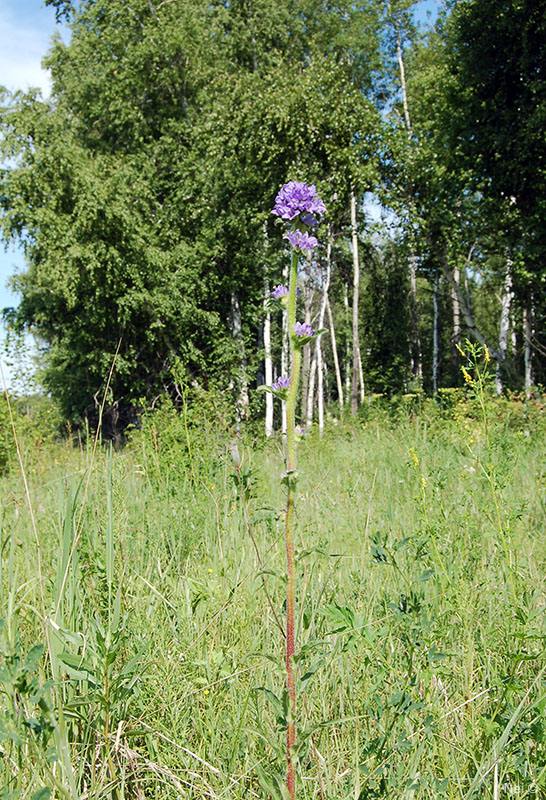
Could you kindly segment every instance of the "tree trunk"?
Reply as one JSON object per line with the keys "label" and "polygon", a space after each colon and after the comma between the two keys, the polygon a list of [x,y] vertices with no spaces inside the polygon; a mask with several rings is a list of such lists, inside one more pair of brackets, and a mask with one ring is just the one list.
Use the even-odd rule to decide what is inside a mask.
{"label": "tree trunk", "polygon": [[[411,297],[410,302],[410,314],[412,330],[412,340],[411,363],[412,374],[417,381],[419,386],[422,386],[423,373],[422,362],[422,353],[418,321],[419,317],[418,312],[417,285],[416,276],[417,276],[416,255],[411,246],[409,256]],[[409,109],[405,71],[401,42],[400,33],[393,19],[393,25],[395,33],[397,58],[399,70],[405,126],[408,139],[411,144],[412,127]],[[414,210],[414,200],[409,189],[409,204],[412,211]],[[387,11],[391,14],[390,2]]]}
{"label": "tree trunk", "polygon": [[437,274],[434,281],[433,294],[433,307],[434,311],[433,322],[433,348],[432,371],[432,375],[433,393],[436,394],[438,390],[438,372],[439,350],[439,320],[438,293],[439,277]]}
{"label": "tree trunk", "polygon": [[501,395],[503,390],[502,371],[502,364],[506,359],[510,321],[510,310],[513,297],[512,284],[512,271],[513,261],[507,257],[506,266],[505,279],[502,300],[501,315],[499,329],[499,343],[498,350],[500,357],[497,363],[495,379],[495,388],[498,395]]}
{"label": "tree trunk", "polygon": [[[324,381],[322,351],[321,340],[323,336],[318,336],[316,340],[315,348],[317,367],[317,374],[318,378],[317,385],[318,415],[319,432],[321,436],[324,429]],[[320,331],[324,326],[324,320],[328,303],[328,294],[331,272],[331,257],[332,249],[331,232],[329,228],[328,233],[326,257],[326,274],[323,278],[322,285],[322,292],[318,323],[317,327]]]}
{"label": "tree trunk", "polygon": [[518,348],[518,343],[516,327],[514,315],[514,309],[512,305],[510,317],[510,336],[512,348],[512,352],[515,353]]}
{"label": "tree trunk", "polygon": [[[313,420],[314,398],[315,379],[317,368],[317,361],[316,350],[313,354],[310,370],[307,399],[307,409],[305,423],[306,428],[311,428]],[[302,406],[304,401],[302,397]]]}
{"label": "tree trunk", "polygon": [[[264,251],[264,309],[265,313],[263,331],[264,365],[264,377],[266,386],[271,386],[273,382],[273,367],[271,347],[271,314],[269,310],[270,305],[270,287],[265,260],[268,244],[267,224],[264,220],[262,227],[262,231]],[[273,434],[274,416],[274,408],[273,395],[269,392],[265,392],[265,418],[264,422],[265,430],[265,436],[269,437]]]}
{"label": "tree trunk", "polygon": [[404,115],[405,124],[408,137],[411,136],[412,130],[411,122],[407,97],[407,90],[403,57],[401,43],[400,34],[397,28],[395,27],[397,57],[399,69],[401,86]]}
{"label": "tree trunk", "polygon": [[410,263],[410,289],[411,293],[410,304],[410,315],[412,330],[412,340],[411,365],[412,373],[419,386],[422,386],[422,359],[421,342],[419,333],[418,318],[417,293],[416,270],[416,256],[411,248],[409,257]]}
{"label": "tree trunk", "polygon": [[317,341],[317,408],[319,433],[321,437],[324,429],[324,368],[322,356],[321,337],[319,337]]}
{"label": "tree trunk", "polygon": [[[302,357],[302,376],[301,381],[302,391],[301,395],[302,399],[301,420],[303,425],[306,415],[306,399],[308,395],[311,363],[311,348],[310,344],[306,344],[303,348]],[[303,290],[304,312],[304,322],[311,325],[313,293],[311,276],[312,256],[312,252],[308,250],[306,260],[306,278]]]}
{"label": "tree trunk", "polygon": [[[269,282],[266,277],[264,280],[264,303],[265,315],[263,329],[264,362],[265,370],[265,386],[271,386],[273,382],[273,369],[271,349],[271,315],[268,309],[268,305],[270,298],[270,289]],[[270,437],[273,432],[273,395],[269,392],[265,392],[265,436]]]}
{"label": "tree trunk", "polygon": [[451,288],[451,293],[453,316],[453,320],[451,342],[451,361],[453,376],[455,377],[459,372],[459,358],[457,346],[460,346],[461,328],[461,315],[459,298],[456,288],[460,286],[460,270],[456,265],[453,271],[454,284]]}
{"label": "tree trunk", "polygon": [[360,404],[364,406],[365,400],[365,385],[361,353],[360,347],[358,347],[358,370],[359,374],[360,400]]}
{"label": "tree trunk", "polygon": [[238,296],[236,292],[231,292],[232,331],[233,335],[236,341],[239,359],[238,382],[237,415],[238,420],[243,421],[248,418],[249,410],[249,401],[246,354],[242,332],[242,323],[241,314]]}
{"label": "tree trunk", "polygon": [[348,288],[347,282],[344,282],[344,307],[345,311],[346,333],[345,360],[345,395],[349,405],[351,393],[351,363],[350,340],[349,334],[350,326],[349,318],[350,316],[349,311]]}
{"label": "tree trunk", "polygon": [[317,339],[315,346],[315,354],[317,382],[317,411],[319,430],[321,437],[324,429],[324,380],[323,363],[321,341],[320,335]]}
{"label": "tree trunk", "polygon": [[327,311],[330,330],[331,341],[334,364],[340,411],[343,411],[344,399],[343,386],[337,349],[335,330],[333,317],[329,301],[327,298]]}
{"label": "tree trunk", "polygon": [[356,414],[358,407],[359,354],[359,285],[360,281],[359,258],[356,209],[356,199],[354,189],[351,189],[351,217],[352,239],[353,265],[353,294],[352,317],[352,374],[351,397],[351,410],[353,414]]}
{"label": "tree trunk", "polygon": [[532,307],[528,308],[526,306],[523,310],[524,344],[524,355],[525,377],[525,393],[528,400],[531,395],[531,390],[534,384],[532,358],[532,339],[533,335],[532,314]]}
{"label": "tree trunk", "polygon": [[[457,294],[459,301],[461,314],[469,331],[470,336],[483,346],[487,346],[490,353],[491,357],[498,361],[502,358],[498,351],[488,343],[476,324],[472,312],[470,305],[469,300],[462,291],[458,282],[455,281],[454,274],[450,268],[445,253],[441,260],[442,269],[446,278]],[[474,246],[473,246],[468,256],[466,264],[470,263]]]}

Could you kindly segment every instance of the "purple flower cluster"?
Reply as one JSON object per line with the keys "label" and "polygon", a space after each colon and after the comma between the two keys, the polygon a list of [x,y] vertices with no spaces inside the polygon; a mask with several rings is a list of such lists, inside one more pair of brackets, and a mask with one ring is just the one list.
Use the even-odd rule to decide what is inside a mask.
{"label": "purple flower cluster", "polygon": [[290,386],[290,378],[281,376],[276,382],[272,384],[273,391],[278,392],[286,391]]}
{"label": "purple flower cluster", "polygon": [[317,224],[317,214],[319,218],[326,210],[323,201],[318,197],[315,185],[308,185],[304,182],[292,181],[283,186],[277,196],[272,213],[278,215],[283,220],[292,222],[299,217],[303,224],[309,226]]}
{"label": "purple flower cluster", "polygon": [[[279,301],[288,296],[289,290],[287,286],[283,285],[277,285],[270,293],[271,297],[275,300]],[[301,291],[300,287],[296,287],[296,295],[299,296],[301,295]]]}
{"label": "purple flower cluster", "polygon": [[[304,182],[296,181],[290,181],[281,188],[275,200],[275,204],[272,213],[278,216],[283,220],[292,224],[290,229],[284,236],[295,249],[302,251],[311,250],[319,244],[316,237],[308,234],[306,230],[318,224],[321,215],[325,213],[326,209],[324,204],[318,195],[315,185],[309,185]],[[304,228],[303,232],[300,227]]]}
{"label": "purple flower cluster", "polygon": [[270,293],[271,297],[275,300],[281,300],[282,298],[287,296],[289,291],[287,286],[283,285],[276,285]]}
{"label": "purple flower cluster", "polygon": [[317,238],[307,233],[296,229],[296,230],[287,232],[283,238],[287,239],[294,248],[303,251],[310,250],[317,246],[318,242]]}
{"label": "purple flower cluster", "polygon": [[295,336],[300,337],[313,337],[315,332],[311,325],[307,323],[296,322],[294,326],[294,332]]}

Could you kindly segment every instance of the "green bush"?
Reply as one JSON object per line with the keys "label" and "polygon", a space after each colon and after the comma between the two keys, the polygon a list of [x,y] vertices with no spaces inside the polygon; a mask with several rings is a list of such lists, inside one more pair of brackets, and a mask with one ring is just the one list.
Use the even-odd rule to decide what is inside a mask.
{"label": "green bush", "polygon": [[8,404],[5,394],[0,395],[0,473],[6,472],[10,468],[12,460],[15,456],[15,449],[13,436],[10,419]]}
{"label": "green bush", "polygon": [[197,386],[181,386],[179,402],[175,405],[169,397],[163,398],[153,411],[145,413],[141,418],[140,429],[131,434],[133,446],[141,446],[146,454],[146,460],[150,474],[162,481],[166,478],[188,478],[194,483],[211,480],[218,467],[232,433],[231,418],[233,411],[225,397],[217,392],[205,390]]}

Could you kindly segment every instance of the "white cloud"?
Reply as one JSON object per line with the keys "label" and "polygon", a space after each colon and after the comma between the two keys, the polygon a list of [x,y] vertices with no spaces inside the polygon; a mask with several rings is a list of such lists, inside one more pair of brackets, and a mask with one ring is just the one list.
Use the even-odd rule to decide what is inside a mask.
{"label": "white cloud", "polygon": [[23,14],[20,19],[4,7],[0,7],[0,85],[4,86],[11,91],[19,89],[25,90],[31,87],[36,87],[41,89],[44,95],[48,95],[50,90],[50,77],[48,72],[42,69],[41,64],[43,58],[51,44],[52,29],[46,25],[32,24]]}

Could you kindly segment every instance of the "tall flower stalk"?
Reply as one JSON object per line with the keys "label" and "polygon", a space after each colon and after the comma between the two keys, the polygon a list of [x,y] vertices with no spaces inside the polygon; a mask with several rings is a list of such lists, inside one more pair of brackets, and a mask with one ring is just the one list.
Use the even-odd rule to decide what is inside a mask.
{"label": "tall flower stalk", "polygon": [[317,194],[315,186],[293,180],[282,187],[276,199],[273,213],[290,225],[284,236],[293,247],[288,287],[276,287],[272,295],[286,306],[291,353],[291,373],[289,379],[283,377],[271,387],[272,392],[286,401],[287,434],[286,439],[286,473],[283,480],[287,487],[287,498],[285,527],[287,578],[286,615],[286,682],[289,699],[289,709],[287,723],[286,755],[287,765],[286,784],[290,798],[296,798],[296,779],[293,753],[296,737],[296,688],[294,664],[295,644],[295,598],[296,588],[294,558],[294,515],[297,479],[296,449],[297,445],[295,414],[301,368],[302,347],[322,331],[313,331],[310,325],[296,321],[297,275],[298,262],[301,253],[315,248],[319,242],[309,232],[319,221],[326,209]]}

